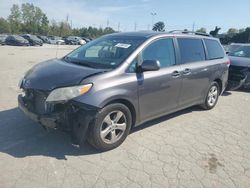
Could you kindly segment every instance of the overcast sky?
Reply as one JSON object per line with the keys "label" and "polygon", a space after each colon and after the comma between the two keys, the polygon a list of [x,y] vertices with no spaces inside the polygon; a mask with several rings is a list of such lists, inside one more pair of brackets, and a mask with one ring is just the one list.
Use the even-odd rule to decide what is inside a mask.
{"label": "overcast sky", "polygon": [[[203,27],[207,28],[208,32],[216,26],[222,27],[222,31],[227,31],[227,29],[232,27],[241,28],[250,27],[250,0],[239,0],[235,1],[231,0],[210,0],[208,1],[196,0],[116,0],[38,0],[0,0],[0,16],[5,18],[9,15],[11,6],[15,3],[19,5],[26,2],[32,3],[36,6],[40,7],[47,15],[49,19],[59,21],[66,20],[67,14],[69,17],[69,21],[72,21],[73,27],[91,26],[102,27],[110,26],[117,30],[120,24],[120,30],[125,31],[142,30],[146,30],[150,27],[151,28],[152,21],[161,21],[165,22],[167,30],[180,29],[187,29],[192,30],[193,24],[196,29]],[[156,15],[152,17],[151,13],[156,13]]]}

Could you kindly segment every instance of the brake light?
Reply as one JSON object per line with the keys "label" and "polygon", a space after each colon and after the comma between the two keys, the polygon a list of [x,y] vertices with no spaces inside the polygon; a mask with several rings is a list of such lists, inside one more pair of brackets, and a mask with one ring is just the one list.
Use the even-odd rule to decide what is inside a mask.
{"label": "brake light", "polygon": [[231,63],[229,59],[228,61],[225,62],[226,65],[230,66]]}

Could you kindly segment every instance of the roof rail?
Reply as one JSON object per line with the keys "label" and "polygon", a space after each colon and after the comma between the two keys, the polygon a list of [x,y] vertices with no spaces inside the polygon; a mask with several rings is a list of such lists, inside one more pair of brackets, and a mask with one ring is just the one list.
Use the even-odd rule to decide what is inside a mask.
{"label": "roof rail", "polygon": [[176,33],[187,34],[191,34],[205,36],[212,36],[210,34],[198,32],[191,31],[185,30],[171,30],[173,31],[169,31],[169,33]]}

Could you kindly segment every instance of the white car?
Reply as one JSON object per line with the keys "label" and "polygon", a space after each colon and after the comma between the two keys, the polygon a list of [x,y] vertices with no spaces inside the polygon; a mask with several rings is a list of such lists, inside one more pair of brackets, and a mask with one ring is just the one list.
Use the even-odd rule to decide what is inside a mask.
{"label": "white car", "polygon": [[52,44],[56,44],[61,45],[65,44],[65,41],[60,37],[54,36],[50,36],[48,37],[49,39],[49,43]]}

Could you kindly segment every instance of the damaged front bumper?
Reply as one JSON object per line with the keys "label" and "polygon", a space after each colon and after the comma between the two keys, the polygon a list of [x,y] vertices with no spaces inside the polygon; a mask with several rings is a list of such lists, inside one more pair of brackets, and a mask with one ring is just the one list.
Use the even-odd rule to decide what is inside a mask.
{"label": "damaged front bumper", "polygon": [[[85,141],[86,136],[89,126],[94,120],[98,111],[98,108],[88,105],[74,101],[70,101],[66,103],[61,103],[49,104],[47,107],[45,100],[38,102],[39,100],[34,96],[38,95],[34,93],[33,100],[28,99],[22,95],[18,95],[18,105],[21,110],[31,119],[40,124],[45,128],[58,129],[65,130],[71,132],[75,137],[79,144]],[[43,110],[41,106],[45,106]]]}
{"label": "damaged front bumper", "polygon": [[250,87],[250,68],[248,67],[244,67],[231,65],[229,68],[229,74],[228,81],[227,90],[236,90],[243,87],[243,88],[247,88]]}
{"label": "damaged front bumper", "polygon": [[57,123],[60,117],[60,115],[59,113],[49,114],[37,114],[29,110],[28,107],[27,102],[26,104],[24,97],[23,99],[22,95],[19,95],[18,98],[18,105],[21,110],[31,119],[36,122],[40,123],[43,127],[47,128],[51,128],[53,129],[57,128],[58,123]]}

